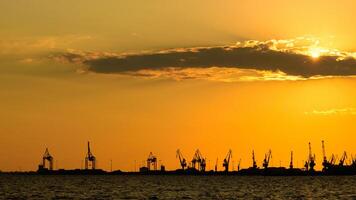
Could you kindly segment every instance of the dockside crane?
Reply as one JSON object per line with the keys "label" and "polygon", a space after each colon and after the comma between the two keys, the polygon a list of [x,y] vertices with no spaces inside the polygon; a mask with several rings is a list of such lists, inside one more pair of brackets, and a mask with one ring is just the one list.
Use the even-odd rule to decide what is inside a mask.
{"label": "dockside crane", "polygon": [[311,143],[309,141],[309,152],[307,164],[309,165],[309,169],[308,167],[306,168],[310,170],[308,171],[314,171],[314,168],[316,164],[315,163],[315,153],[313,156],[312,151]]}
{"label": "dockside crane", "polygon": [[252,167],[253,169],[257,169],[257,164],[256,163],[254,149],[252,152],[252,160],[253,162],[252,165],[253,163]]}
{"label": "dockside crane", "polygon": [[332,154],[329,162],[331,166],[332,165],[335,165],[336,159],[335,155],[333,154]]}
{"label": "dockside crane", "polygon": [[206,168],[206,160],[199,151],[200,155],[200,159],[201,157],[200,162],[200,171],[205,172]]}
{"label": "dockside crane", "polygon": [[345,162],[346,158],[347,160],[347,154],[345,150],[343,154],[341,157],[339,162],[339,166],[343,166]]}
{"label": "dockside crane", "polygon": [[[191,161],[191,168],[196,169],[196,163],[199,163],[198,153],[196,153],[200,150],[197,149],[193,156],[192,160]],[[199,169],[199,166],[198,167]]]}
{"label": "dockside crane", "polygon": [[218,158],[216,159],[215,168],[215,172],[217,172],[218,162]]}
{"label": "dockside crane", "polygon": [[196,169],[196,164],[198,164],[198,170],[204,172],[206,168],[206,159],[204,158],[198,148],[195,153],[191,162],[192,164],[192,168]]}
{"label": "dockside crane", "polygon": [[269,164],[270,158],[272,158],[272,154],[270,149],[266,155],[265,153],[265,157],[263,162],[263,166],[265,170],[268,168]]}
{"label": "dockside crane", "polygon": [[179,158],[180,164],[183,171],[187,165],[186,160],[183,156],[180,150],[178,149],[176,153],[176,157]]}
{"label": "dockside crane", "polygon": [[240,159],[237,166],[237,171],[241,171],[240,170],[241,159]]}
{"label": "dockside crane", "polygon": [[356,156],[354,156],[352,155],[351,157],[352,161],[351,159],[352,164],[351,165],[356,168]]}
{"label": "dockside crane", "polygon": [[45,168],[46,168],[46,162],[47,160],[49,164],[48,169],[49,170],[53,170],[53,158],[50,154],[48,148],[46,148],[44,155],[43,153],[42,163],[42,167]]}
{"label": "dockside crane", "polygon": [[90,149],[90,144],[88,140],[87,147],[87,154],[85,158],[85,169],[88,170],[91,165],[91,169],[94,170],[96,169],[96,158],[92,153]]}
{"label": "dockside crane", "polygon": [[231,149],[230,149],[227,154],[224,160],[223,161],[223,167],[226,169],[223,171],[228,172],[229,168],[230,159],[232,158],[232,153]]}
{"label": "dockside crane", "polygon": [[293,151],[291,151],[290,163],[289,168],[291,169],[295,168],[293,166]]}
{"label": "dockside crane", "polygon": [[323,157],[323,161],[322,163],[323,167],[322,171],[326,171],[333,167],[335,164],[336,159],[333,153],[329,160],[327,158],[325,144],[323,140],[322,142],[322,147]]}
{"label": "dockside crane", "polygon": [[157,157],[153,155],[153,154],[151,151],[147,159],[147,168],[149,172],[151,169],[151,167],[152,165],[155,172],[157,169]]}
{"label": "dockside crane", "polygon": [[325,147],[324,140],[322,140],[322,145],[323,161],[322,163],[323,167],[323,171],[324,171],[330,168],[330,163],[327,159]]}
{"label": "dockside crane", "polygon": [[327,162],[327,159],[325,147],[324,140],[322,140],[322,148],[323,158],[323,162]]}

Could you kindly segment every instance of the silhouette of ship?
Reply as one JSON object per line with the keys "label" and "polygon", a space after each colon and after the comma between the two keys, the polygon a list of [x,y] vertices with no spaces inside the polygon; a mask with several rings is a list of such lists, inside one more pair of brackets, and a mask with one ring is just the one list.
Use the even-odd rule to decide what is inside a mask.
{"label": "silhouette of ship", "polygon": [[274,176],[284,176],[335,175],[356,175],[356,157],[351,156],[348,163],[346,151],[338,160],[334,154],[331,155],[330,159],[327,159],[324,141],[322,141],[323,158],[322,165],[323,167],[321,171],[315,170],[316,163],[315,158],[315,154],[313,154],[311,145],[309,142],[309,153],[304,165],[304,168],[294,168],[293,157],[293,151],[291,151],[289,168],[281,167],[270,167],[270,161],[272,157],[272,152],[270,149],[265,155],[262,164],[262,168],[258,168],[254,150],[252,153],[252,166],[246,169],[240,169],[241,158],[238,163],[237,170],[230,170],[232,156],[232,152],[230,149],[223,161],[222,165],[224,169],[223,171],[218,171],[218,158],[216,161],[215,170],[206,171],[206,157],[203,156],[199,149],[196,150],[191,161],[188,163],[179,149],[177,150],[176,155],[181,168],[173,171],[167,171],[162,163],[158,169],[158,159],[151,151],[146,161],[147,165],[139,168],[139,171],[127,172],[119,171],[121,170],[107,172],[101,169],[97,169],[96,162],[96,158],[91,151],[89,141],[87,144],[87,153],[85,157],[85,165],[84,169],[77,169],[69,170],[61,169],[53,170],[53,158],[47,147],[41,161],[36,174],[67,175],[89,175],[122,174],[160,175],[236,175],[247,176],[251,175]]}

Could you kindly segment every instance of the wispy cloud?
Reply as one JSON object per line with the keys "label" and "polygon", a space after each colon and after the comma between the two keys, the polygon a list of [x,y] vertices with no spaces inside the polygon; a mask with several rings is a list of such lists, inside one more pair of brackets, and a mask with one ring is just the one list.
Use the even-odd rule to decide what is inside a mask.
{"label": "wispy cloud", "polygon": [[289,76],[282,72],[278,71],[274,72],[249,69],[228,68],[218,67],[211,67],[209,68],[167,68],[160,70],[140,70],[131,72],[124,72],[123,74],[127,75],[134,76],[142,77],[150,79],[163,78],[168,78],[173,79],[179,81],[190,79],[197,79],[214,81],[227,82],[251,81],[266,80],[302,80],[302,77],[294,76]]}
{"label": "wispy cloud", "polygon": [[63,36],[52,36],[32,37],[14,38],[0,39],[0,54],[26,54],[38,52],[47,52],[50,50],[56,50],[69,48],[71,46],[78,43],[90,40],[92,39],[92,36],[86,35],[67,35]]}
{"label": "wispy cloud", "polygon": [[[235,45],[211,47],[182,48],[152,52],[147,52],[135,54],[119,54],[104,52],[84,52],[71,50],[71,51],[53,54],[51,58],[61,61],[71,62],[83,64],[89,72],[112,74],[122,74],[149,77],[167,77],[180,80],[185,79],[199,78],[214,79],[218,77],[223,80],[229,79],[232,80],[295,80],[335,76],[351,76],[356,75],[356,63],[355,54],[351,52],[342,52],[335,49],[328,49],[319,47],[318,40],[307,38],[298,38],[290,40],[249,41],[239,42]],[[247,71],[250,76],[245,76]]]}
{"label": "wispy cloud", "polygon": [[305,112],[306,115],[320,115],[324,116],[337,115],[356,115],[356,109],[354,108],[332,108],[334,109],[318,110],[314,110],[309,112]]}

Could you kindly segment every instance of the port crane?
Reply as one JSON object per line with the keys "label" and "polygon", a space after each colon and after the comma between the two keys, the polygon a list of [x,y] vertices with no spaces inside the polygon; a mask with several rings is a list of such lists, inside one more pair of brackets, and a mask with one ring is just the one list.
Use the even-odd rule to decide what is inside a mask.
{"label": "port crane", "polygon": [[183,156],[180,150],[178,149],[176,153],[176,157],[179,158],[180,164],[183,171],[187,165],[186,160]]}
{"label": "port crane", "polygon": [[215,172],[217,172],[218,162],[218,158],[216,159],[215,168]]}
{"label": "port crane", "polygon": [[322,140],[322,146],[323,160],[322,164],[323,166],[323,171],[324,171],[330,168],[331,164],[332,163],[327,160],[327,159],[325,147],[324,140]]}
{"label": "port crane", "polygon": [[333,153],[332,155],[329,162],[331,166],[332,165],[335,165],[336,159],[335,155]]}
{"label": "port crane", "polygon": [[252,167],[253,169],[257,169],[257,164],[256,163],[254,149],[252,152],[252,159],[253,163]]}
{"label": "port crane", "polygon": [[322,142],[322,147],[323,159],[323,163],[322,161],[323,169],[321,170],[325,171],[329,169],[335,165],[336,159],[335,155],[333,153],[329,160],[328,161],[326,153],[325,144],[323,140]]}
{"label": "port crane", "polygon": [[149,172],[151,170],[151,166],[153,166],[153,168],[156,172],[157,168],[157,157],[153,155],[153,154],[151,151],[147,159],[147,168]]}
{"label": "port crane", "polygon": [[308,158],[305,164],[306,170],[313,171],[314,171],[314,168],[316,164],[315,163],[315,153],[313,156],[312,151],[311,144],[309,141],[309,153]]}
{"label": "port crane", "polygon": [[191,162],[192,164],[192,168],[196,169],[196,164],[198,164],[198,170],[204,172],[206,167],[206,159],[204,158],[198,148],[195,153]]}
{"label": "port crane", "polygon": [[293,169],[293,151],[291,151],[290,163],[289,168],[292,169]]}
{"label": "port crane", "polygon": [[266,155],[265,153],[265,159],[264,157],[263,165],[264,169],[267,169],[269,165],[269,162],[272,157],[272,154],[270,149]]}
{"label": "port crane", "polygon": [[200,156],[199,154],[200,160],[200,171],[205,172],[206,166],[206,160],[199,151]]}
{"label": "port crane", "polygon": [[90,149],[90,144],[88,141],[87,146],[87,154],[85,158],[85,169],[88,170],[91,165],[92,170],[95,170],[96,168],[96,158],[92,153]]}
{"label": "port crane", "polygon": [[355,167],[356,167],[356,155],[355,158],[352,154],[351,156],[351,160],[352,164],[351,165]]}
{"label": "port crane", "polygon": [[53,158],[50,154],[48,148],[46,148],[44,155],[43,153],[42,166],[44,168],[46,168],[46,162],[47,160],[49,164],[48,169],[49,170],[53,170]]}
{"label": "port crane", "polygon": [[240,170],[241,159],[240,159],[237,166],[237,171],[241,171]]}
{"label": "port crane", "polygon": [[223,167],[225,168],[225,172],[228,172],[229,168],[230,159],[232,158],[232,150],[230,149],[227,154],[224,160],[223,161]]}
{"label": "port crane", "polygon": [[196,164],[198,161],[197,155],[197,151],[200,151],[198,150],[197,149],[192,159],[191,164],[191,168],[196,169]]}
{"label": "port crane", "polygon": [[339,162],[339,166],[343,166],[346,159],[347,159],[347,154],[345,150],[343,154],[341,157]]}

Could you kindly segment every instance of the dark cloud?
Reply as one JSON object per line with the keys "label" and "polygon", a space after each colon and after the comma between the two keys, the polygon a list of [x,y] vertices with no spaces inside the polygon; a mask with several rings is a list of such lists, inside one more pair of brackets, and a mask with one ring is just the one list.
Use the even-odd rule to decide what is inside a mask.
{"label": "dark cloud", "polygon": [[277,71],[281,71],[288,75],[307,77],[318,76],[345,76],[356,75],[356,59],[350,56],[341,58],[337,56],[322,56],[317,59],[314,59],[307,55],[302,54],[290,51],[285,51],[275,50],[264,44],[261,44],[250,47],[238,46],[198,48],[183,49],[146,54],[140,54],[120,56],[108,55],[110,56],[93,56],[77,55],[73,53],[68,53],[61,56],[69,60],[80,60],[87,66],[89,71],[100,73],[124,73],[133,72],[141,70],[163,70],[167,68],[206,68],[215,67]]}

